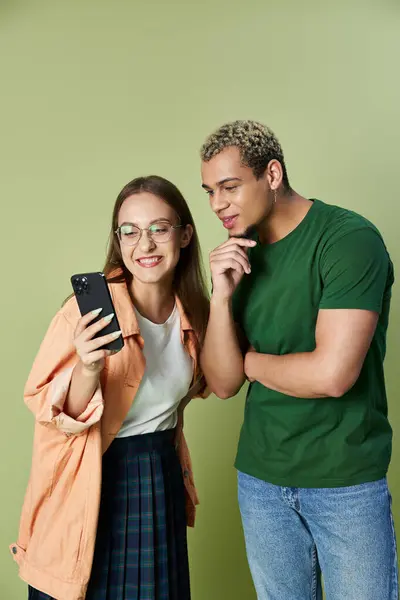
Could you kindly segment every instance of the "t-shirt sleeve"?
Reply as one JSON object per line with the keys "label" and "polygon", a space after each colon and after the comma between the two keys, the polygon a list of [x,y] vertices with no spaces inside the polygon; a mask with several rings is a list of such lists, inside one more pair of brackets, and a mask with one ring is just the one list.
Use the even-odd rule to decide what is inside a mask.
{"label": "t-shirt sleeve", "polygon": [[365,227],[334,238],[327,244],[321,258],[320,269],[323,287],[319,309],[361,309],[381,313],[383,300],[388,286],[388,278],[391,267],[390,259],[383,241],[378,232],[371,228]]}

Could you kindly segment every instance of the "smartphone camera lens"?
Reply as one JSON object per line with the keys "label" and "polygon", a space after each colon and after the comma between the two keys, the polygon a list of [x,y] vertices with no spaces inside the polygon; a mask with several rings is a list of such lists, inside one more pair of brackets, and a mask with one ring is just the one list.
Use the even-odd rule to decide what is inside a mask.
{"label": "smartphone camera lens", "polygon": [[80,286],[81,290],[81,293],[84,289],[86,291],[88,288],[88,281],[86,277],[81,277],[79,281]]}
{"label": "smartphone camera lens", "polygon": [[87,290],[89,286],[88,281],[86,277],[80,277],[78,276],[73,279],[72,283],[76,294],[81,295]]}

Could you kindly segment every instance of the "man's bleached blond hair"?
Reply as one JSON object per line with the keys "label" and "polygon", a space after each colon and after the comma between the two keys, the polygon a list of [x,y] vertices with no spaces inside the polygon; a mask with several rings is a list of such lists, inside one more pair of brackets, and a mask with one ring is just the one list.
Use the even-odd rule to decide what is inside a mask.
{"label": "man's bleached blond hair", "polygon": [[283,172],[283,184],[285,188],[290,189],[288,177],[282,148],[275,134],[267,126],[255,121],[249,120],[238,120],[223,125],[210,135],[206,140],[201,149],[201,159],[206,162],[210,161],[214,157],[227,147],[236,147],[239,149],[242,163],[252,169],[256,178],[259,179],[264,173],[271,160],[277,160],[281,164]]}

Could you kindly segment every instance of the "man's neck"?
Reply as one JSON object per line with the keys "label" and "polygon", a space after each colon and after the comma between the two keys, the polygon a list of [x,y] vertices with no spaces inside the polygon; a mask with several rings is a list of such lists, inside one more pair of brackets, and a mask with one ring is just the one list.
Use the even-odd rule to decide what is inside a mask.
{"label": "man's neck", "polygon": [[278,197],[276,202],[273,206],[268,216],[257,228],[260,241],[263,244],[272,244],[282,239],[291,233],[301,222],[306,216],[312,205],[311,201],[293,191],[285,193]]}

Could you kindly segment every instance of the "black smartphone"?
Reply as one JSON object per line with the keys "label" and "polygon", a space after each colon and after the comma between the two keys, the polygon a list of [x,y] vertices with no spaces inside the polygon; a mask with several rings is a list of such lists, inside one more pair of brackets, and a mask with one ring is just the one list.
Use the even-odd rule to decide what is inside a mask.
{"label": "black smartphone", "polygon": [[[102,318],[114,312],[114,317],[111,322],[93,337],[99,337],[119,331],[120,327],[118,321],[109,288],[104,274],[100,272],[94,272],[92,273],[76,274],[71,277],[71,283],[82,317],[95,309],[102,308],[101,313],[93,319],[92,324],[98,321]],[[122,335],[102,348],[115,352],[119,351],[124,347]]]}

